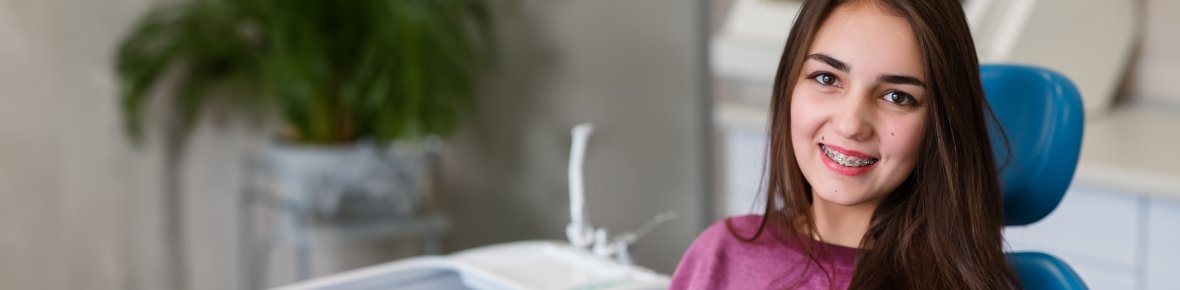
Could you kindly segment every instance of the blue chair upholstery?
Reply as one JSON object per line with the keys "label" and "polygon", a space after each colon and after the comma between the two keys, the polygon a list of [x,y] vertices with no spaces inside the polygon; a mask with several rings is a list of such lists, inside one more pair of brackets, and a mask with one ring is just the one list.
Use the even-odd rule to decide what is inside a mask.
{"label": "blue chair upholstery", "polygon": [[[1038,67],[1015,65],[982,65],[981,77],[986,97],[1004,135],[991,123],[991,138],[1000,172],[1004,203],[1006,225],[1028,225],[1048,215],[1060,202],[1073,177],[1080,152],[1084,122],[1084,113],[1080,94],[1072,82],[1061,74]],[[1008,259],[1026,289],[1087,289],[1080,277],[1063,261],[1043,253],[1008,253]]]}
{"label": "blue chair upholstery", "polygon": [[1034,290],[1043,289],[1088,289],[1080,277],[1065,263],[1061,260],[1047,254],[1036,252],[1020,252],[1007,254],[1010,263],[1020,278],[1021,283],[1024,289]]}
{"label": "blue chair upholstery", "polygon": [[993,129],[992,141],[1001,173],[1007,225],[1028,225],[1046,216],[1057,206],[1069,185],[1074,174],[1080,150],[1084,120],[1081,98],[1075,86],[1063,75],[1041,68],[1013,65],[983,65],[981,71],[981,78],[988,101],[1007,137],[1009,148]]}

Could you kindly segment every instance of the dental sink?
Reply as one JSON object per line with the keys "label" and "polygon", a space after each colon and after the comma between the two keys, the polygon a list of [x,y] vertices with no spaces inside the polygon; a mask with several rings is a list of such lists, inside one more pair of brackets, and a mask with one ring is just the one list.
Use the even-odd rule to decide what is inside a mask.
{"label": "dental sink", "polygon": [[428,261],[424,263],[416,262],[405,265],[409,267],[396,267],[390,271],[376,275],[363,275],[366,277],[346,277],[346,279],[326,279],[331,283],[310,283],[291,288],[296,289],[370,290],[383,289],[428,290],[463,290],[476,289],[468,286],[463,280],[460,272],[442,263],[430,263],[435,261]]}
{"label": "dental sink", "polygon": [[543,289],[600,289],[623,290],[666,289],[670,281],[668,277],[645,268],[624,264],[597,256],[559,241],[522,241],[487,246],[459,252],[445,256],[426,256],[400,260],[318,278],[278,288],[282,290],[323,290],[420,289],[456,290]]}
{"label": "dental sink", "polygon": [[405,259],[314,279],[278,288],[282,290],[315,290],[428,289],[522,290],[539,289],[547,290],[566,289],[633,290],[666,289],[670,283],[670,277],[632,264],[631,245],[658,225],[676,218],[674,212],[665,212],[657,215],[635,231],[621,234],[613,239],[608,238],[606,229],[592,227],[584,207],[585,195],[582,183],[582,165],[588,138],[594,127],[590,123],[576,125],[571,132],[573,136],[569,166],[570,183],[570,208],[571,220],[566,229],[568,241],[522,241],[491,245],[463,251],[444,256],[428,256]]}

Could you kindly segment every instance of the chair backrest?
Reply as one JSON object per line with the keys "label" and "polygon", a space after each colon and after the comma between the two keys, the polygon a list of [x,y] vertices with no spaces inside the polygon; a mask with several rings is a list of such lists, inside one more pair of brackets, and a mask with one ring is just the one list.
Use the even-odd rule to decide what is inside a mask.
{"label": "chair backrest", "polygon": [[1048,215],[1059,203],[1070,183],[1074,174],[1079,155],[1084,124],[1084,113],[1080,94],[1071,81],[1063,75],[1043,68],[1015,65],[984,65],[981,69],[981,77],[986,97],[1007,138],[1002,138],[992,126],[992,143],[1000,169],[1004,201],[1006,225],[1025,225],[1035,222]]}
{"label": "chair backrest", "polygon": [[1020,253],[1009,253],[1007,257],[1010,264],[1016,272],[1024,289],[1034,290],[1051,289],[1089,289],[1080,277],[1067,264],[1055,257],[1040,252],[1022,252]]}
{"label": "chair backrest", "polygon": [[[1004,196],[1005,224],[1010,225],[1028,225],[1048,215],[1060,202],[1073,177],[1079,157],[1084,121],[1084,113],[1079,92],[1070,80],[1061,74],[1043,68],[1015,65],[983,65],[981,69],[981,77],[986,97],[1004,135],[991,124],[991,138],[1001,176],[1001,184]],[[1032,252],[1008,253],[1008,259],[1025,289],[1087,289],[1081,278],[1063,261],[1047,254]]]}

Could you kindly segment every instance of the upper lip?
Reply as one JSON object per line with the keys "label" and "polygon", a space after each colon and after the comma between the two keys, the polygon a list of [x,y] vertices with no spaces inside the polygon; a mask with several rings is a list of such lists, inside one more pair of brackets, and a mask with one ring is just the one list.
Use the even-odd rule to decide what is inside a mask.
{"label": "upper lip", "polygon": [[868,158],[876,159],[877,157],[861,152],[853,150],[846,149],[835,145],[824,143],[820,143],[824,146],[830,150],[838,152],[846,156],[865,159],[870,159]]}

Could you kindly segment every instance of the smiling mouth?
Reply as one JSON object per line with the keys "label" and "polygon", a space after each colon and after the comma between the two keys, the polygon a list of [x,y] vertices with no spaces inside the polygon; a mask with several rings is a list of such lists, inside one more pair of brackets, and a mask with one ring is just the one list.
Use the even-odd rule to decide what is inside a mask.
{"label": "smiling mouth", "polygon": [[877,162],[880,159],[874,158],[862,158],[849,156],[829,148],[821,143],[819,145],[825,156],[831,160],[842,166],[849,167],[862,167],[869,166]]}

